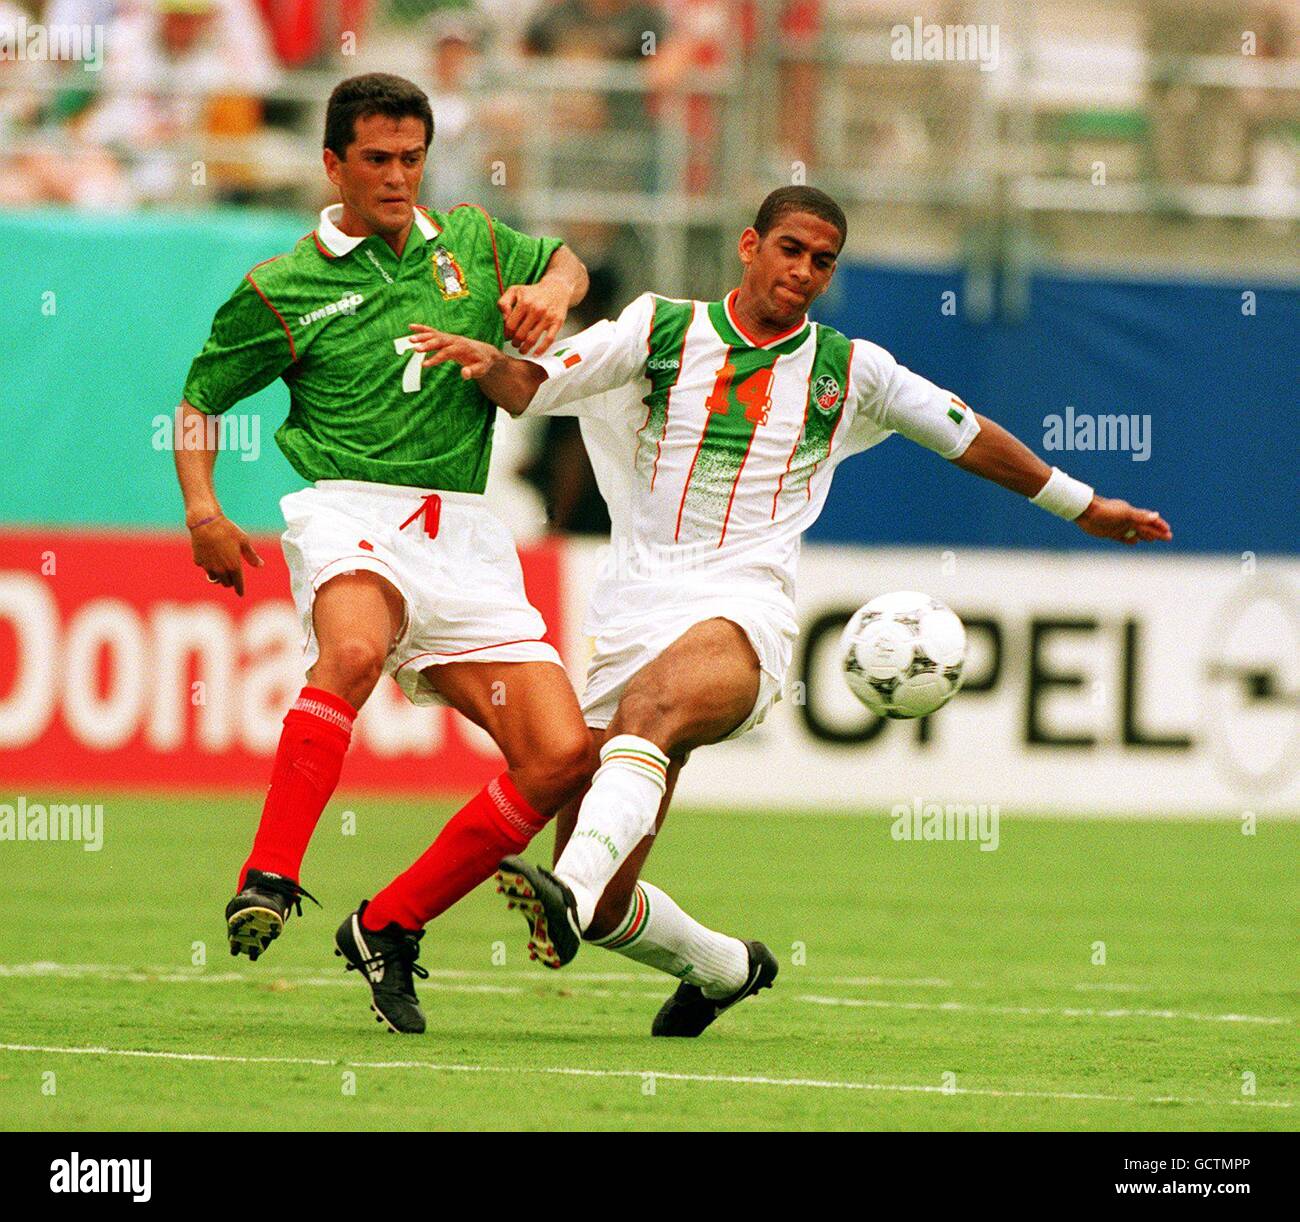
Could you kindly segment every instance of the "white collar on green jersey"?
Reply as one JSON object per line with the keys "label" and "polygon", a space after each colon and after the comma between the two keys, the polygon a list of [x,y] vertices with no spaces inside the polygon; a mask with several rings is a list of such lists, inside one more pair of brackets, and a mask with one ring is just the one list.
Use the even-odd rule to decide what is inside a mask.
{"label": "white collar on green jersey", "polygon": [[[345,234],[338,227],[338,220],[342,214],[342,204],[335,204],[321,211],[317,234],[321,243],[331,255],[338,257],[349,253],[364,240],[364,238]],[[426,240],[430,240],[439,232],[438,227],[417,207],[414,211],[414,223]]]}

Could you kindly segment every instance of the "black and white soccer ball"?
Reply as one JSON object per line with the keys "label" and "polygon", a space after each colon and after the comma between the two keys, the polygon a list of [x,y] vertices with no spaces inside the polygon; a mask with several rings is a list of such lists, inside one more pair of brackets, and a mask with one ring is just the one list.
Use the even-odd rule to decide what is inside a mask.
{"label": "black and white soccer ball", "polygon": [[966,634],[960,618],[941,601],[919,592],[903,591],[881,595],[860,608],[848,622],[841,639],[841,659],[846,682],[853,694],[878,716],[903,719],[929,715],[943,706],[960,688],[966,649]]}

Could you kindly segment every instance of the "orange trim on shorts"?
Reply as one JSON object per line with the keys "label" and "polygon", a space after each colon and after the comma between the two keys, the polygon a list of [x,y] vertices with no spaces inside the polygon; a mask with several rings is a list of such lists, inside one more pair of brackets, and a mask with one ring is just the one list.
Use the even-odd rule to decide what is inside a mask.
{"label": "orange trim on shorts", "polygon": [[[364,552],[334,559],[322,566],[311,579],[310,584],[313,590],[317,590],[317,583],[320,575],[333,565],[358,560],[365,560],[380,563],[392,574],[395,579],[392,584],[398,589],[399,593],[403,593],[402,589],[396,580],[397,576],[396,572],[387,561],[371,552]],[[365,571],[373,571],[371,568]]]}
{"label": "orange trim on shorts", "polygon": [[471,653],[523,643],[543,643],[555,648],[544,638],[522,638],[515,640],[490,644],[459,651],[442,652],[430,651],[415,655],[404,662],[393,672],[394,676],[412,662],[428,657],[456,657]]}

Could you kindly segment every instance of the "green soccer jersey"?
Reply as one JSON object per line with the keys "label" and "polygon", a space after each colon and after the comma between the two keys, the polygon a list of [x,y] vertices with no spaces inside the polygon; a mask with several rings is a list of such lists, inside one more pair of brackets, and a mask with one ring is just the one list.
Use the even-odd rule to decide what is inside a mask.
{"label": "green soccer jersey", "polygon": [[379,237],[354,238],[337,229],[341,205],[323,211],[320,224],[288,253],[255,266],[216,315],[209,338],[189,370],[183,397],[203,413],[217,415],[281,377],[290,390],[290,410],[275,438],[291,464],[306,480],[349,479],[449,491],[482,492],[486,483],[496,409],[453,363],[422,369],[423,354],[409,351],[409,323],[418,322],[501,346],[505,335],[497,301],[506,286],[538,282],[560,243],[557,239],[528,237],[492,220],[477,206],[463,204],[445,214],[418,209],[401,258]]}

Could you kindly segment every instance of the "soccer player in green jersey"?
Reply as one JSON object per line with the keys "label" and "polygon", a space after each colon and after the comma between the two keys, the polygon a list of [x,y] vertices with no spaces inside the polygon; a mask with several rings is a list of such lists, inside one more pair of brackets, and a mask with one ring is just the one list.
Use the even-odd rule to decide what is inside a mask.
{"label": "soccer player in green jersey", "polygon": [[502,863],[500,886],[528,918],[533,947],[548,966],[560,967],[580,949],[579,937],[676,976],[681,982],[651,1025],[655,1036],[698,1036],[723,1010],[772,983],[778,964],[766,947],[707,929],[639,875],[690,750],[746,733],[779,697],[798,629],[794,613],[795,574],[802,534],[818,518],[838,463],[898,433],[959,466],[1026,497],[1096,536],[1132,543],[1171,537],[1160,515],[1099,494],[1047,464],[997,423],[971,411],[959,397],[903,367],[883,348],[807,320],[808,307],[829,287],[848,226],[835,201],[811,187],[786,187],[771,193],[739,240],[741,283],[722,302],[690,302],[643,294],[614,321],[601,321],[538,360],[518,360],[476,340],[422,328],[417,346],[438,369],[451,360],[511,414],[561,412],[582,416],[584,437],[613,522],[614,556],[591,595],[587,626],[596,643],[581,704],[602,762],[584,799],[560,814],[553,874],[516,857]]}
{"label": "soccer player in green jersey", "polygon": [[[566,673],[526,592],[510,532],[482,506],[496,410],[476,386],[449,370],[424,370],[409,334],[412,321],[432,321],[499,346],[509,338],[524,352],[543,353],[588,285],[585,267],[560,241],[518,234],[471,204],[431,213],[414,206],[434,129],[428,99],[413,83],[373,73],[343,81],[328,100],[324,166],[341,199],[290,252],[255,266],[216,315],[210,337],[190,368],[180,410],[185,417],[218,415],[280,377],[290,389],[290,412],[275,436],[290,463],[312,486],[283,498],[284,550],[305,632],[307,683],[286,717],[258,832],[226,914],[231,952],[256,959],[281,931],[292,905],[301,913],[300,868],[311,834],[338,780],[356,714],[383,673],[392,673],[409,700],[449,704],[492,735],[509,766],[450,821],[423,858],[343,922],[335,946],[369,981],[376,1013],[396,1031],[424,1030],[412,980],[423,925],[491,874],[502,854],[520,849],[590,775],[590,742]],[[243,594],[243,564],[261,565],[247,534],[222,514],[212,478],[217,451],[175,450],[195,562],[213,581]]]}

